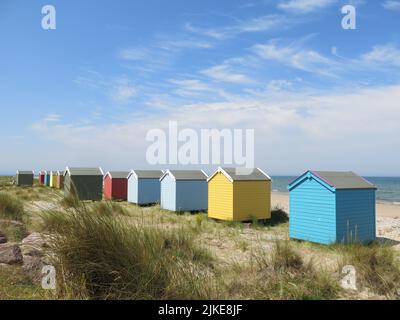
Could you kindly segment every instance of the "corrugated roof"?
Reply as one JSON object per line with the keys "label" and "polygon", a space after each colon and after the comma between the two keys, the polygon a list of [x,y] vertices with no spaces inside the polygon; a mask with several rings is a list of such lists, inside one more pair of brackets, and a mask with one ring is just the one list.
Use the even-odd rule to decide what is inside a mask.
{"label": "corrugated roof", "polygon": [[207,180],[207,176],[203,171],[199,170],[169,170],[169,172],[173,175],[176,180]]}
{"label": "corrugated roof", "polygon": [[138,178],[145,179],[160,179],[163,174],[162,170],[132,170],[136,175]]}
{"label": "corrugated roof", "polygon": [[224,171],[230,176],[233,181],[271,181],[270,177],[263,173],[260,169],[256,168],[220,168]]}
{"label": "corrugated roof", "polygon": [[129,171],[109,171],[108,173],[110,174],[112,178],[120,179],[127,178],[129,174]]}
{"label": "corrugated roof", "polygon": [[31,170],[18,170],[17,173],[19,174],[23,174],[30,175],[35,173]]}
{"label": "corrugated roof", "polygon": [[365,179],[359,176],[352,172],[344,172],[322,171],[310,171],[315,175],[319,177],[323,180],[328,184],[336,189],[377,189],[374,185]]}
{"label": "corrugated roof", "polygon": [[87,176],[99,176],[97,175],[103,176],[103,173],[101,169],[99,168],[67,168],[67,172],[68,170],[70,174],[71,175],[81,176],[79,175]]}

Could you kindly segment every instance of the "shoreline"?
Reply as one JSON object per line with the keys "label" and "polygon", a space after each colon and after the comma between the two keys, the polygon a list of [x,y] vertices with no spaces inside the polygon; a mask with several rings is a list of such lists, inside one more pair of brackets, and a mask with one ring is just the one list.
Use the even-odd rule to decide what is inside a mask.
{"label": "shoreline", "polygon": [[[394,219],[400,218],[400,203],[395,203],[387,201],[377,200],[376,203],[376,216],[381,217],[396,218]],[[283,192],[271,191],[271,207],[279,206],[283,208],[287,212],[289,213],[289,192]]]}

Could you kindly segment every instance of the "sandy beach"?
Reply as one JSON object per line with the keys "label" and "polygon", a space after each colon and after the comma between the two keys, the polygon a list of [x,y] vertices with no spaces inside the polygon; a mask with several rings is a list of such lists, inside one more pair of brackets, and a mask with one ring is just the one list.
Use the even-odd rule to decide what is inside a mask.
{"label": "sandy beach", "polygon": [[[380,217],[384,217],[397,219],[400,218],[400,205],[393,204],[379,201],[378,200],[376,208],[377,216]],[[278,192],[272,192],[272,207],[277,206],[284,208],[286,212],[289,212],[289,195],[288,193]]]}

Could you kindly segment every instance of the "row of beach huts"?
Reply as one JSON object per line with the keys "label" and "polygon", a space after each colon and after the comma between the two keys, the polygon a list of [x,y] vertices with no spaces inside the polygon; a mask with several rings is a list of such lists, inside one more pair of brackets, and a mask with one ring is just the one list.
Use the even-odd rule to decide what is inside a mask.
{"label": "row of beach huts", "polygon": [[[65,171],[41,171],[38,176],[39,184],[50,187],[63,189],[66,197],[73,194],[81,200],[119,200],[141,205],[159,203],[162,209],[179,212],[186,211],[207,211],[209,218],[228,221],[266,220],[271,218],[271,178],[260,169],[236,168],[219,168],[209,176],[202,170],[147,170],[111,171],[104,174],[101,168],[73,168],[67,167]],[[375,240],[376,234],[375,194],[376,188],[372,183],[352,172],[307,171],[288,185],[290,196],[290,211],[289,232],[290,238],[325,244],[337,242],[351,242],[355,241],[366,242]],[[16,181],[17,185],[33,185],[34,171],[17,171]]]}

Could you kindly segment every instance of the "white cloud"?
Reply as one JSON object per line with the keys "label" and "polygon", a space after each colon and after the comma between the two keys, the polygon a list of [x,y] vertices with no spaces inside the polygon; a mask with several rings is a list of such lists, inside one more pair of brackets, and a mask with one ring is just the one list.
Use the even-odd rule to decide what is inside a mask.
{"label": "white cloud", "polygon": [[60,120],[60,115],[55,113],[50,113],[52,114],[47,114],[44,119],[44,121],[49,122],[59,122]]}
{"label": "white cloud", "polygon": [[292,82],[291,82],[287,80],[272,80],[268,83],[267,88],[267,90],[271,92],[279,92],[284,90],[288,90],[292,89]]}
{"label": "white cloud", "polygon": [[253,51],[262,59],[276,61],[291,67],[297,69],[312,73],[329,76],[334,76],[333,68],[338,65],[335,61],[313,50],[298,48],[294,46],[278,46],[273,42],[265,44],[258,44],[253,47]]}
{"label": "white cloud", "polygon": [[205,92],[213,90],[207,85],[207,84],[199,80],[195,79],[191,79],[181,80],[171,79],[169,82],[177,86],[175,93],[179,95],[180,96],[186,97],[191,96],[197,96]]}
{"label": "white cloud", "polygon": [[[246,33],[262,32],[276,29],[280,29],[284,28],[291,26],[294,22],[293,20],[283,16],[279,15],[272,14],[270,15],[266,15],[244,20],[240,20],[234,25],[224,27],[214,28],[202,28],[196,27],[189,23],[185,24],[184,29],[187,31],[220,40],[223,39],[236,36],[237,34]],[[284,22],[284,27],[283,24],[283,20]]]}
{"label": "white cloud", "polygon": [[168,50],[190,49],[209,49],[213,48],[213,45],[209,42],[204,41],[186,40],[163,40],[165,41],[161,41],[158,45],[161,49]]}
{"label": "white cloud", "polygon": [[[265,168],[271,173],[300,173],[306,169],[312,168],[334,170],[354,170],[362,174],[399,174],[398,157],[400,128],[398,124],[400,113],[398,106],[400,99],[400,86],[384,87],[358,90],[351,92],[335,92],[327,94],[307,94],[300,90],[296,92],[284,92],[272,98],[267,91],[264,96],[234,97],[216,102],[179,105],[165,113],[152,114],[147,117],[139,117],[128,118],[122,123],[111,123],[102,126],[46,123],[42,126],[35,126],[34,131],[42,138],[61,145],[59,156],[65,155],[64,161],[80,161],[79,165],[98,163],[100,158],[103,166],[113,168],[129,168],[134,164],[142,167],[146,167],[145,154],[149,143],[145,141],[146,131],[155,128],[167,129],[168,121],[176,120],[181,128],[192,128],[197,130],[203,128],[254,128],[256,137],[256,165]],[[108,152],[104,154],[104,145],[108,146]]]}
{"label": "white cloud", "polygon": [[290,12],[297,13],[308,13],[323,9],[337,2],[336,0],[284,0],[286,1],[281,1],[277,6],[279,9]]}
{"label": "white cloud", "polygon": [[363,54],[361,58],[364,62],[371,63],[375,63],[382,64],[386,66],[393,66],[400,67],[400,49],[392,45],[379,45],[374,47],[370,52]]}
{"label": "white cloud", "polygon": [[117,102],[125,103],[129,101],[132,98],[136,96],[137,92],[136,88],[132,86],[126,85],[117,85],[114,89],[112,96]]}
{"label": "white cloud", "polygon": [[253,81],[250,78],[244,74],[233,71],[231,66],[224,64],[220,65],[218,65],[205,70],[201,71],[202,74],[206,75],[212,79],[224,82],[239,83],[249,83]]}
{"label": "white cloud", "polygon": [[385,0],[382,5],[385,9],[395,11],[400,11],[400,1],[396,0]]}
{"label": "white cloud", "polygon": [[148,58],[150,54],[150,53],[147,48],[141,47],[136,47],[132,48],[126,48],[119,51],[118,56],[120,59],[132,61],[144,60]]}

